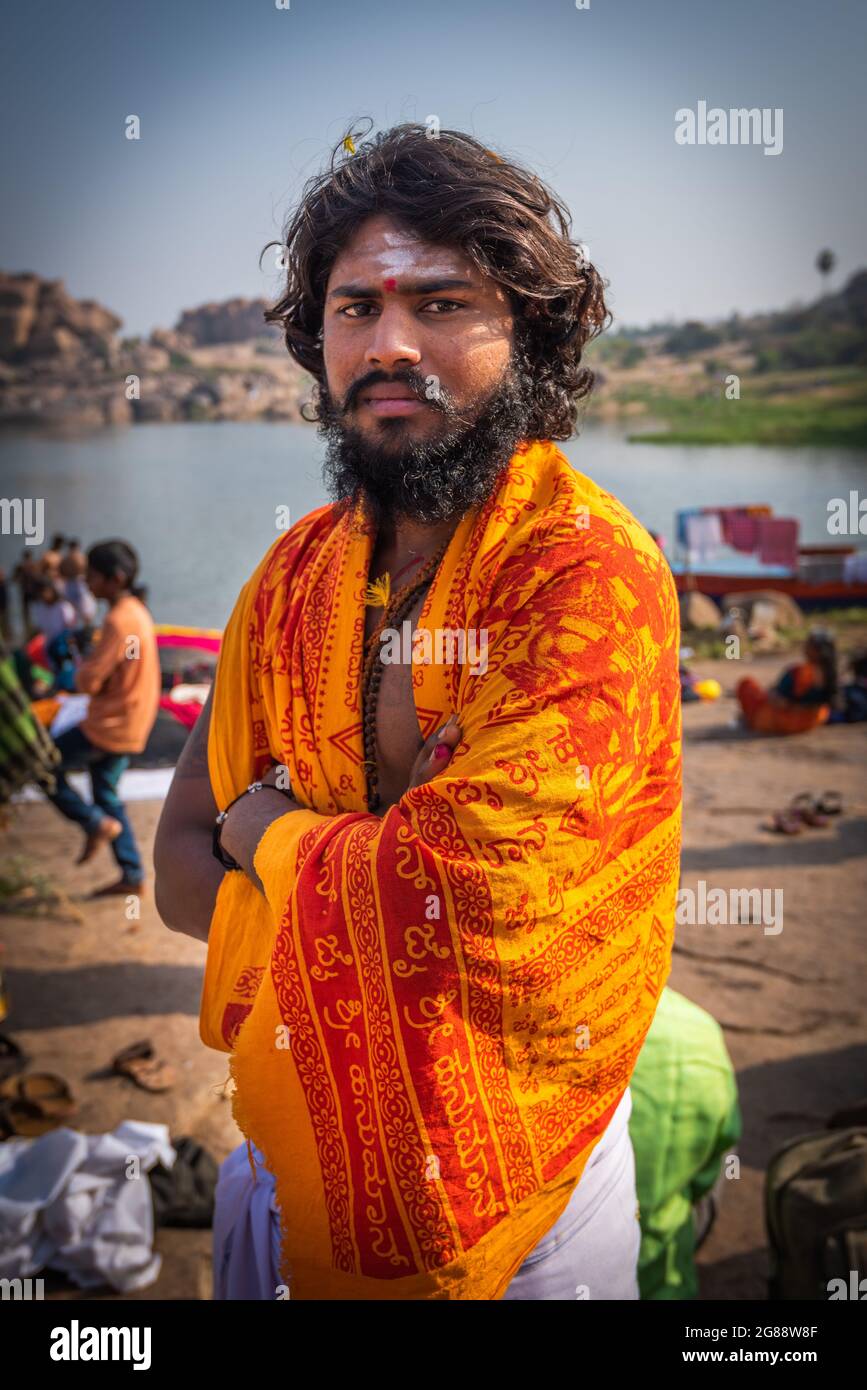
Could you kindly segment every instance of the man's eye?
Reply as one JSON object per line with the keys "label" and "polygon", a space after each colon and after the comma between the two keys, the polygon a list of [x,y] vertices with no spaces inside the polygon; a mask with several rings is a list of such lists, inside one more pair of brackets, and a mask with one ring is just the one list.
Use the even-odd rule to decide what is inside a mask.
{"label": "man's eye", "polygon": [[451,310],[465,307],[461,302],[444,299],[430,301],[430,302],[422,306],[425,310],[436,307],[438,312]]}
{"label": "man's eye", "polygon": [[339,311],[340,314],[352,318],[367,317],[367,312],[362,313],[352,312],[357,310],[370,311],[373,307],[370,303],[363,302],[353,304],[349,305]]}

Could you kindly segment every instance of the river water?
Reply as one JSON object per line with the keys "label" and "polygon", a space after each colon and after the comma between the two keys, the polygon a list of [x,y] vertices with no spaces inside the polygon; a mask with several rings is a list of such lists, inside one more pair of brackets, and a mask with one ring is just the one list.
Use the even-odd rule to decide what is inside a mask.
{"label": "river water", "polygon": [[[46,542],[55,530],[78,537],[84,545],[115,536],[129,540],[139,552],[150,605],[157,622],[222,627],[239,590],[275,536],[281,509],[289,508],[292,521],[327,500],[321,479],[322,446],[312,426],[231,422],[140,425],[71,439],[6,432],[0,439],[0,496],[44,499]],[[861,451],[834,449],[630,444],[617,426],[588,425],[580,437],[561,447],[575,466],[620,498],[646,526],[671,538],[677,507],[768,503],[779,514],[799,518],[802,543],[828,542],[828,502],[856,490],[867,496],[867,455]],[[9,574],[22,549],[22,537],[1,535],[0,563]]]}

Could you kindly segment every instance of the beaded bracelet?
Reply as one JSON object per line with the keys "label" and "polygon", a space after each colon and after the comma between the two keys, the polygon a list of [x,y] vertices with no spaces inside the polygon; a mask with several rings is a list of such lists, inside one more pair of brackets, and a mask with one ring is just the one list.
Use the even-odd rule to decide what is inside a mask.
{"label": "beaded bracelet", "polygon": [[291,789],[287,789],[260,782],[253,782],[222,811],[216,816],[212,837],[212,851],[215,858],[228,870],[242,870],[242,866],[223,849],[220,842],[221,831],[229,812],[235,804],[249,794],[262,790],[273,790],[284,796],[294,799]]}

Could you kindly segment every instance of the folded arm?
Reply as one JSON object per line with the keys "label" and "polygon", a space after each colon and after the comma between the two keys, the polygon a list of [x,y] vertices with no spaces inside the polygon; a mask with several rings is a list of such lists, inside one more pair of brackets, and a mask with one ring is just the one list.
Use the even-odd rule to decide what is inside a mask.
{"label": "folded arm", "polygon": [[212,699],[210,694],[206,704],[193,728],[181,754],[158,826],[154,849],[156,906],[165,926],[207,942],[217,894],[225,870],[212,855],[212,830],[217,811],[209,779],[207,751]]}
{"label": "folded arm", "polygon": [[[265,889],[254,864],[256,851],[266,831],[273,822],[289,812],[307,809],[291,797],[260,793],[243,798],[231,810],[226,820],[221,837],[221,845],[240,865],[253,884],[264,893]],[[421,785],[448,765],[448,760],[461,738],[461,729],[453,715],[445,727],[430,736],[423,745],[410,772],[407,790]],[[264,786],[275,787],[281,767],[276,765],[260,778]]]}

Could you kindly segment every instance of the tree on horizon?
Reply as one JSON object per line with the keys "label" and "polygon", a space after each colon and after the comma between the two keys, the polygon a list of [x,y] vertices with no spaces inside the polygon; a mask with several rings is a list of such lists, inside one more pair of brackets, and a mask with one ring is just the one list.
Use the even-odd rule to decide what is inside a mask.
{"label": "tree on horizon", "polygon": [[830,276],[836,264],[837,259],[835,253],[831,250],[827,248],[820,251],[815,262],[816,267],[823,279],[823,293],[827,293],[827,285],[829,284]]}

